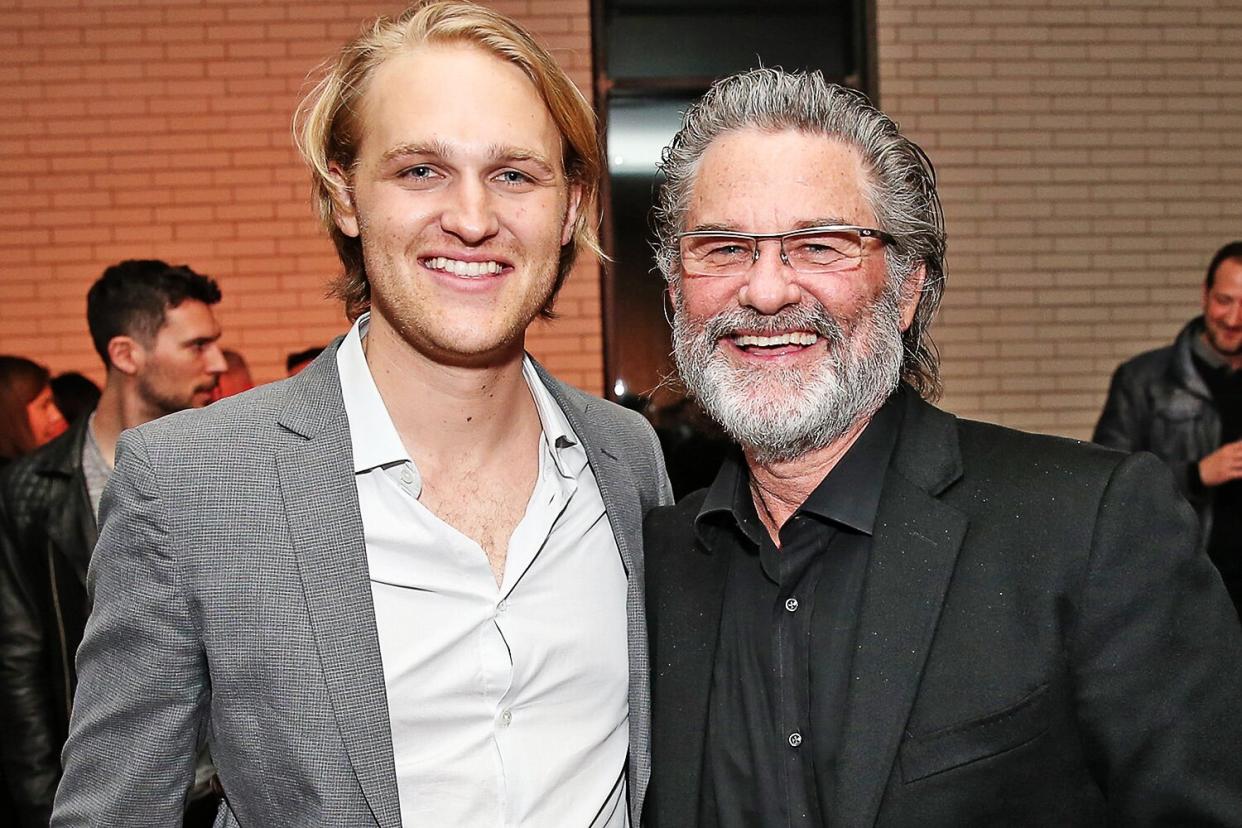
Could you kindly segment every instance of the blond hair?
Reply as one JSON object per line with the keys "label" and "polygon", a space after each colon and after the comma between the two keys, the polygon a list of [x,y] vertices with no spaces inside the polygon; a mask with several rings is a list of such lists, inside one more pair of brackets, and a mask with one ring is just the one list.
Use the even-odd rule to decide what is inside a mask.
{"label": "blond hair", "polygon": [[352,320],[370,306],[370,291],[360,239],[345,234],[335,225],[336,191],[329,165],[352,171],[361,141],[359,116],[363,97],[375,71],[389,59],[424,44],[471,44],[520,68],[538,91],[563,139],[563,166],[568,180],[582,189],[580,207],[570,241],[561,249],[554,289],[541,314],[551,316],[551,305],[581,249],[600,257],[596,215],[603,161],[594,112],[587,100],[550,55],[530,34],[506,16],[475,3],[458,0],[425,0],[395,18],[381,17],[369,25],[328,63],[326,72],[298,107],[294,121],[294,142],[311,168],[314,203],[342,261],[343,272],[333,286],[333,293],[345,301],[347,314]]}

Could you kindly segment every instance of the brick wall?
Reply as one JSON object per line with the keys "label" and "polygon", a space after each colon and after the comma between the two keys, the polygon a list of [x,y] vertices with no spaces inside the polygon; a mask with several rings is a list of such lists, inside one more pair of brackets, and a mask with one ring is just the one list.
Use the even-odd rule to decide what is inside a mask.
{"label": "brick wall", "polygon": [[[127,257],[159,257],[217,277],[223,289],[224,344],[244,352],[260,380],[283,376],[285,353],[328,340],[346,326],[338,303],[324,298],[325,284],[339,269],[331,245],[311,214],[307,173],[291,147],[290,119],[310,71],[356,31],[364,18],[401,11],[402,3],[287,0],[8,0],[0,4],[0,153],[4,166],[0,189],[5,221],[0,231],[0,352],[29,355],[59,370],[78,369],[103,379],[84,324],[84,293],[106,265]],[[530,349],[562,377],[590,391],[601,391],[602,377],[598,267],[581,264],[564,287],[556,323],[537,325],[528,340]],[[524,21],[548,45],[587,95],[590,88],[589,0],[499,0],[490,4]]]}
{"label": "brick wall", "polygon": [[1242,236],[1242,5],[1235,0],[1111,0],[1084,4],[1076,0],[877,0],[880,102],[929,153],[939,172],[949,238],[949,280],[943,314],[934,332],[943,354],[948,409],[1038,431],[1089,437],[1115,364],[1140,350],[1167,344],[1198,307],[1204,268],[1219,245]]}
{"label": "brick wall", "polygon": [[[1114,365],[1134,352],[1166,343],[1197,307],[1202,270],[1214,249],[1242,233],[1242,66],[1234,57],[1242,35],[1242,7],[1234,0],[1118,0],[1089,4],[1065,0],[877,0],[880,103],[928,150],[939,170],[950,239],[950,282],[936,334],[944,359],[948,409],[1026,428],[1081,437],[1089,434]],[[144,254],[182,261],[221,279],[226,344],[245,352],[261,380],[278,376],[285,351],[328,339],[344,327],[337,304],[323,298],[324,284],[338,269],[329,245],[310,214],[305,171],[291,149],[288,123],[309,71],[372,14],[398,11],[401,3],[272,0],[8,0],[0,9],[0,99],[7,117],[0,121],[1,196],[6,222],[0,230],[0,351],[34,355],[58,370],[78,368],[100,375],[82,322],[84,290],[108,262]],[[533,329],[530,348],[562,376],[597,393],[602,385],[598,269],[588,264],[575,271],[562,296],[559,321]],[[588,0],[497,0],[491,4],[522,19],[551,46],[584,92],[590,89]]]}

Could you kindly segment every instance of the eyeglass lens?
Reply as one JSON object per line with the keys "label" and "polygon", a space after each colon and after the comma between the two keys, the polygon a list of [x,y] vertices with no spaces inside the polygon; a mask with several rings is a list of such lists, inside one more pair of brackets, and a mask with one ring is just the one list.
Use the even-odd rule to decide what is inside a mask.
{"label": "eyeglass lens", "polygon": [[[780,239],[786,261],[798,272],[808,274],[835,272],[856,267],[862,256],[862,238],[858,232],[849,230],[816,231],[810,232],[795,232]],[[681,242],[683,265],[689,272],[705,275],[733,276],[745,273],[757,259],[756,249],[760,242],[753,238],[729,235],[696,235],[683,237]]]}

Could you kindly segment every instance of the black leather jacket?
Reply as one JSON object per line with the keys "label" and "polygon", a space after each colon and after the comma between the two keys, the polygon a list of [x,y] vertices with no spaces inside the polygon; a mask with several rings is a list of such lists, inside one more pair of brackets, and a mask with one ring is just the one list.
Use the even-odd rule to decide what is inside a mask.
{"label": "black leather jacket", "polygon": [[61,770],[60,753],[66,737],[75,682],[74,658],[90,608],[84,579],[98,530],[80,465],[88,418],[84,416],[62,436],[5,468],[0,478],[0,734],[0,761],[16,808],[17,825],[47,827]]}
{"label": "black leather jacket", "polygon": [[1197,462],[1219,447],[1221,442],[1221,421],[1210,392],[1192,360],[1192,343],[1204,330],[1203,317],[1197,317],[1184,327],[1171,346],[1144,353],[1122,364],[1114,373],[1105,406],[1093,435],[1093,442],[1126,451],[1149,451],[1160,457],[1172,468],[1183,493],[1198,512],[1202,529],[1200,543],[1205,545],[1212,531],[1213,491],[1200,483]]}

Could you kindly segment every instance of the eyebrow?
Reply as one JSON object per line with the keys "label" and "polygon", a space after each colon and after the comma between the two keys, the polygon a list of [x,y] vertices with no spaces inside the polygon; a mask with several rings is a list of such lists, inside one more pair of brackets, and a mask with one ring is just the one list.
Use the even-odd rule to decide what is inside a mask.
{"label": "eyebrow", "polygon": [[[541,153],[525,148],[494,143],[487,146],[484,151],[486,157],[493,163],[528,163],[537,167],[549,177],[555,177],[557,173],[550,159]],[[387,162],[411,156],[427,156],[445,159],[451,159],[458,154],[451,145],[439,140],[432,140],[424,143],[400,144],[389,149],[382,155],[381,160]]]}
{"label": "eyebrow", "polygon": [[[771,231],[775,232],[790,232],[814,227],[844,225],[852,224],[839,216],[829,216],[799,221],[788,231]],[[740,233],[744,235],[752,235],[739,229],[734,225],[726,223],[705,223],[690,228],[690,232],[716,231],[724,233]]]}
{"label": "eyebrow", "polygon": [[194,337],[182,341],[182,345],[205,345],[219,340],[222,335],[222,330],[211,335]]}

